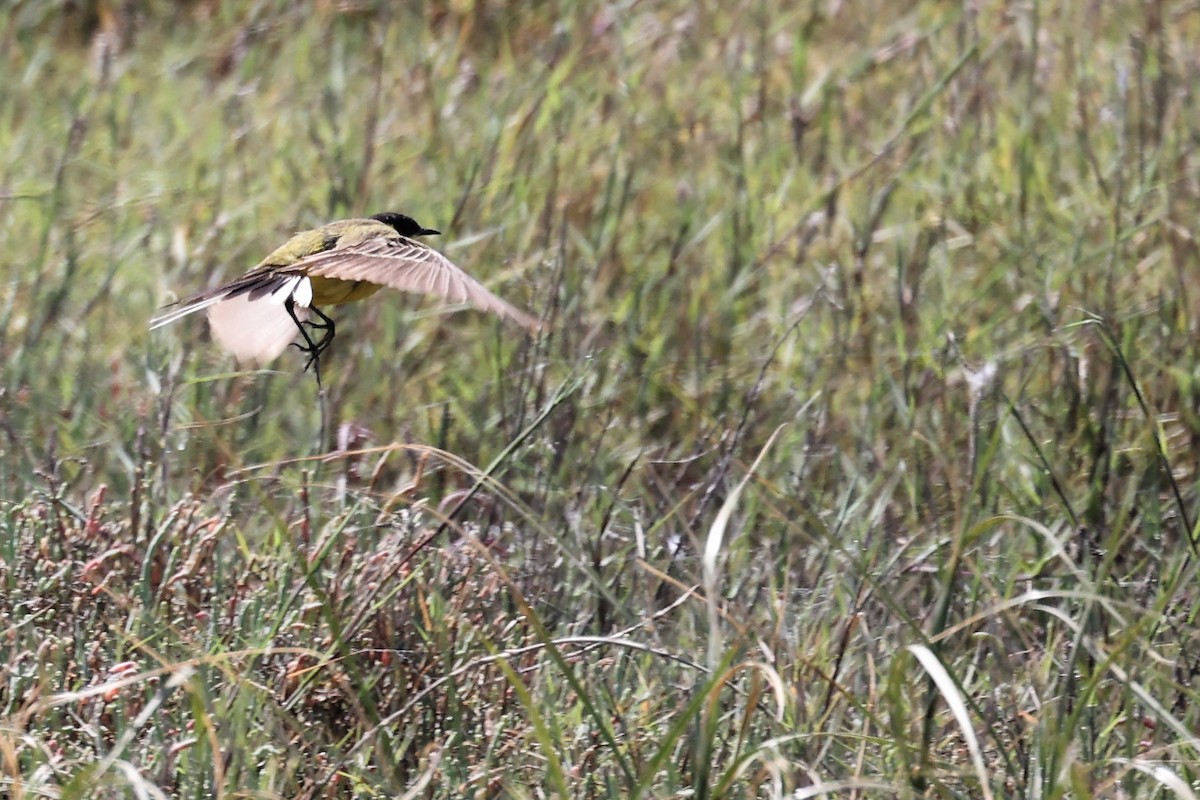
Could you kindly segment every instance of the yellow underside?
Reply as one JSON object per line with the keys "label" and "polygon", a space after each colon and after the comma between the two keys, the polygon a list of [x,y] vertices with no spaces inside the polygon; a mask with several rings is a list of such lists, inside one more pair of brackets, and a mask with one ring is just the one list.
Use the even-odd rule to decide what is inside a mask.
{"label": "yellow underside", "polygon": [[313,294],[312,305],[319,307],[330,305],[337,305],[361,300],[372,295],[381,289],[380,285],[362,281],[349,281],[320,277],[311,277],[311,282]]}

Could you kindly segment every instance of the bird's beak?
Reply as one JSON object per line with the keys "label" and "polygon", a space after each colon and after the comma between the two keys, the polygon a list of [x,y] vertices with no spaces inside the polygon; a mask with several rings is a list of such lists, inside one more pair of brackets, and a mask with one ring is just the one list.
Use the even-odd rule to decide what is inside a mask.
{"label": "bird's beak", "polygon": [[432,229],[422,229],[418,235],[440,235],[440,231]]}

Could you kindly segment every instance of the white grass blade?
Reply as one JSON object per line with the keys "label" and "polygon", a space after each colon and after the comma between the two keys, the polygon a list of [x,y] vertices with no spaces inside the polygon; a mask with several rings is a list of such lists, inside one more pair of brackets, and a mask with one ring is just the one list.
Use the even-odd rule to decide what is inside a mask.
{"label": "white grass blade", "polygon": [[847,780],[839,781],[822,782],[797,790],[790,796],[791,800],[806,800],[813,798],[845,793],[857,794],[864,791],[883,791],[899,796],[903,796],[902,788],[896,785],[870,780]]}
{"label": "white grass blade", "polygon": [[426,768],[418,778],[407,789],[399,800],[414,800],[423,795],[437,773],[442,756],[443,750],[440,745],[435,745],[428,753]]}
{"label": "white grass blade", "polygon": [[[121,767],[126,777],[133,781],[141,778],[135,767],[132,774],[121,766],[129,762],[122,761],[120,757],[139,732],[156,713],[171,693],[188,682],[196,670],[190,665],[184,665],[174,670],[160,686],[158,692],[148,700],[136,718],[122,732],[109,752],[98,763],[92,777],[95,781],[115,765]],[[137,783],[131,783],[135,791],[145,790],[147,786]],[[138,675],[137,679],[144,679],[145,675]]]}
{"label": "white grass blade", "polygon": [[168,800],[167,794],[144,777],[135,765],[127,761],[117,759],[113,764],[114,768],[124,776],[137,800]]}
{"label": "white grass blade", "polygon": [[720,653],[722,646],[717,598],[718,594],[718,585],[717,562],[725,537],[726,530],[734,512],[741,494],[765,456],[784,427],[780,425],[774,431],[744,476],[727,498],[719,510],[709,531],[702,557],[702,569],[710,621],[708,662],[709,668],[715,670],[720,660]]}
{"label": "white grass blade", "polygon": [[1164,787],[1172,791],[1176,796],[1185,800],[1198,800],[1197,796],[1188,784],[1177,773],[1162,765],[1140,759],[1129,760],[1125,759],[1115,759],[1116,763],[1124,764],[1149,776],[1160,783]]}
{"label": "white grass blade", "polygon": [[729,522],[736,508],[741,494],[784,426],[780,425],[772,434],[745,475],[728,497],[718,512],[709,532],[702,558],[702,563],[705,579],[706,591],[711,594],[716,582],[717,562]]}
{"label": "white grass blade", "polygon": [[979,743],[972,725],[966,704],[951,677],[935,654],[925,645],[911,645],[906,648],[913,653],[934,682],[957,721],[969,751],[980,784],[980,788],[985,800],[992,800],[993,796]]}

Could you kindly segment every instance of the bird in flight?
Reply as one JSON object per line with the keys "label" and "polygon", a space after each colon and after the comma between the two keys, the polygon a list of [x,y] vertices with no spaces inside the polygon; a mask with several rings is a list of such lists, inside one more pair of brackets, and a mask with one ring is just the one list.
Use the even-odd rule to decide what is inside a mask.
{"label": "bird in flight", "polygon": [[[335,337],[335,322],[319,308],[362,300],[385,288],[433,295],[452,303],[464,303],[514,321],[531,332],[540,329],[540,321],[501,299],[437,251],[415,238],[440,232],[427,229],[408,216],[387,211],[368,218],[336,221],[295,235],[242,277],[168,306],[166,311],[149,322],[152,331],[201,310],[206,310],[215,340],[239,360],[266,364],[293,344],[309,357],[304,369],[313,368],[320,387],[320,358]],[[294,341],[298,334],[304,344]]]}

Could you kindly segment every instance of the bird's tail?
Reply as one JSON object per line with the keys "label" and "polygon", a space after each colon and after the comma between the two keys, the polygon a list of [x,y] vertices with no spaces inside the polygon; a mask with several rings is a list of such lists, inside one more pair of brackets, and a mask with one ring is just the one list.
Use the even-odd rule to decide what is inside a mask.
{"label": "bird's tail", "polygon": [[251,300],[247,294],[224,298],[208,307],[207,313],[214,339],[240,362],[249,362],[262,365],[274,360],[295,340],[299,331],[297,323],[308,320],[308,308],[293,306],[294,321],[283,303],[268,302],[266,298]]}
{"label": "bird's tail", "polygon": [[[239,281],[166,307],[165,312],[151,319],[149,325],[152,331],[199,311],[206,310],[215,340],[239,360],[263,364],[277,357],[297,337],[299,323],[308,319],[308,308],[312,300],[311,281],[304,275],[256,276],[250,281]],[[288,312],[286,305],[291,300],[292,312]]]}
{"label": "bird's tail", "polygon": [[225,292],[211,295],[203,295],[164,307],[167,311],[151,319],[149,323],[149,329],[154,330],[175,322],[182,318],[198,311],[204,310],[225,299]]}

